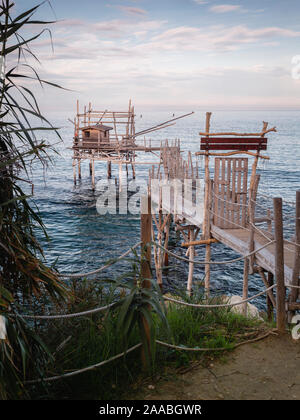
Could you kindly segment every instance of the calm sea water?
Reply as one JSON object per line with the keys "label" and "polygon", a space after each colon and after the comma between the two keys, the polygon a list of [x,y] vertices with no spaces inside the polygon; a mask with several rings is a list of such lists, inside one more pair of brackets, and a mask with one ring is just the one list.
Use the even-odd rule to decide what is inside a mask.
{"label": "calm sea water", "polygon": [[[38,166],[34,167],[33,173],[35,200],[48,231],[50,242],[46,241],[41,237],[47,263],[51,264],[57,260],[57,267],[62,272],[82,272],[96,269],[108,260],[121,254],[138,241],[140,236],[139,215],[110,215],[100,216],[96,210],[97,192],[92,191],[87,160],[82,165],[82,181],[74,188],[71,153],[73,130],[72,126],[65,119],[52,122],[63,127],[60,132],[65,143],[56,145],[59,155],[54,156],[54,165],[45,172]],[[242,131],[255,132],[260,131],[263,121],[268,121],[271,127],[276,125],[278,132],[269,135],[268,154],[271,158],[270,162],[260,164],[259,170],[261,174],[260,191],[275,196],[280,196],[289,201],[295,201],[295,191],[300,188],[300,111],[217,111],[212,116],[212,131]],[[176,125],[151,134],[152,142],[168,139],[180,138],[182,150],[195,152],[199,150],[199,131],[204,130],[205,112],[196,112],[194,115],[178,121]],[[242,289],[242,276],[243,262],[232,265],[220,266],[212,266],[211,283],[212,289],[217,293],[240,294]],[[146,112],[141,119],[138,113],[136,120],[136,130],[138,131],[172,118],[172,112]],[[165,280],[169,285],[186,286],[188,265],[171,260],[170,264],[174,266]],[[217,260],[238,257],[233,251],[217,243],[213,248],[212,257]],[[121,261],[106,271],[102,276],[116,276],[124,272],[131,262]],[[256,276],[251,276],[249,284],[250,294],[258,292],[264,288],[260,279]],[[106,163],[96,162],[96,181],[106,177]],[[149,166],[141,164],[137,169],[137,178],[147,178]],[[203,277],[203,267],[195,266],[195,281],[201,281]],[[171,246],[179,255],[184,255],[184,251],[172,237]],[[140,154],[138,161],[156,160],[150,154],[144,155]],[[286,214],[293,216],[293,207],[286,206]],[[203,258],[203,246],[197,252],[197,258]],[[113,176],[118,176],[118,166],[113,166]],[[264,303],[264,297],[255,302],[261,307]]]}

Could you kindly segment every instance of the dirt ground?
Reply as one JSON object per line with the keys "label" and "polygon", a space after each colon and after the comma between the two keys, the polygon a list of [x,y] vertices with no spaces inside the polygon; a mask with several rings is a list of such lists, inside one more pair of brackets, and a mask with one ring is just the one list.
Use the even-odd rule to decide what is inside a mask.
{"label": "dirt ground", "polygon": [[167,379],[161,379],[156,383],[148,383],[140,390],[137,399],[148,400],[254,400],[300,400],[300,340],[295,341],[287,334],[283,336],[270,336],[262,341],[242,346],[227,355],[225,359],[212,361],[207,367],[199,366],[194,367],[184,374],[177,374]]}

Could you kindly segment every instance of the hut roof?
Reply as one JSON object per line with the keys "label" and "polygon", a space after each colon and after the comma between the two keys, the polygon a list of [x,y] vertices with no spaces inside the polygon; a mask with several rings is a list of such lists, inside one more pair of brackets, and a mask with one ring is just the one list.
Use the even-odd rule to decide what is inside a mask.
{"label": "hut roof", "polygon": [[113,129],[112,127],[106,126],[102,124],[95,124],[97,125],[88,126],[83,128],[82,131],[91,130],[96,130],[104,132],[109,131]]}

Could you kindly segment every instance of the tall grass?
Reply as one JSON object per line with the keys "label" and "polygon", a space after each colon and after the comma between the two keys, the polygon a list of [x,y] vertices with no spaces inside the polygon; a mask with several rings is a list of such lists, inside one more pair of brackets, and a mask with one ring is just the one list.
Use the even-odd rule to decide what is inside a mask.
{"label": "tall grass", "polygon": [[[184,347],[202,347],[214,349],[226,347],[229,352],[236,343],[257,335],[258,331],[263,327],[260,321],[245,318],[240,315],[235,314],[224,308],[211,310],[188,307],[171,303],[167,305],[167,320],[169,327],[156,315],[152,313],[155,326],[155,338],[164,341]],[[54,355],[55,359],[49,370],[50,375],[83,368],[107,359],[123,351],[124,347],[121,336],[116,333],[120,307],[105,314],[100,314],[83,319],[69,320],[52,323],[47,326],[47,336],[53,338],[48,342],[53,354],[59,343],[70,337],[69,341]],[[141,353],[138,349],[123,358],[108,364],[96,370],[48,384],[45,388],[37,387],[30,390],[34,398],[96,399],[111,400],[129,397],[134,398],[137,386],[149,377],[149,373],[142,371]],[[205,363],[213,358],[222,357],[224,352],[214,351],[202,353],[189,352],[167,348],[156,345],[154,349],[155,353],[153,368],[150,377],[163,376],[164,372],[175,371],[179,367],[187,365],[192,360],[197,359]],[[78,295],[83,299],[79,304],[81,310],[85,309],[83,301],[91,303],[96,301],[102,305],[111,302],[112,297],[119,298],[112,289],[109,293],[106,288],[100,291],[97,283],[89,283],[82,283],[77,290]],[[128,348],[142,341],[139,330],[136,324],[129,338]],[[190,299],[182,292],[179,298],[197,303],[201,303],[205,300],[200,293]],[[72,309],[76,311],[76,301]]]}

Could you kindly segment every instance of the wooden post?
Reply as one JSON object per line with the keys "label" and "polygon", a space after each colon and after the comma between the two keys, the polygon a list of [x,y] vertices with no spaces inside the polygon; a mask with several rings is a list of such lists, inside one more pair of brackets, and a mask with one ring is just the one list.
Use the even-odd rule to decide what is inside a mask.
{"label": "wooden post", "polygon": [[[257,270],[260,275],[263,282],[266,288],[268,288],[273,285],[273,281],[271,285],[269,279],[272,277],[269,275],[273,273],[268,273],[268,280],[266,277],[264,273],[264,271],[262,267],[258,267],[258,270]],[[266,297],[267,305],[267,307],[269,303],[273,303],[272,304],[274,308],[276,305],[276,301],[272,290],[269,290],[267,293]]]}
{"label": "wooden post", "polygon": [[[151,236],[152,228],[151,201],[151,196],[150,195],[146,196],[141,196],[141,252],[143,256],[141,263],[141,276],[143,280],[142,287],[149,289],[151,288],[151,283],[150,279],[152,278],[151,269],[151,248],[152,234]],[[141,314],[143,323],[147,338],[148,348],[148,354],[151,359],[150,346],[150,328],[146,319]],[[141,356],[142,360],[143,368],[147,369],[148,364],[144,350],[143,348]]]}
{"label": "wooden post", "polygon": [[112,175],[111,170],[111,161],[108,161],[107,164],[107,178],[110,179],[111,179]]}
{"label": "wooden post", "polygon": [[[247,299],[248,297],[248,287],[249,269],[249,259],[245,257],[244,262],[243,281],[243,300]],[[244,316],[247,316],[247,309],[248,305],[247,302],[243,304],[243,312]]]}
{"label": "wooden post", "polygon": [[92,189],[95,189],[95,166],[94,157],[92,160]]}
{"label": "wooden post", "polygon": [[[204,239],[210,239],[210,197],[211,193],[210,188],[210,184],[209,161],[209,152],[207,151],[205,155],[205,187],[204,208],[203,233]],[[210,282],[210,265],[206,263],[205,268],[205,292],[207,296],[209,296]],[[205,262],[209,262],[211,258],[211,245],[207,243],[206,247]],[[206,112],[206,133],[209,133],[210,129],[210,124],[211,112]]]}
{"label": "wooden post", "polygon": [[76,163],[74,158],[73,161],[73,165],[72,165],[73,167],[73,171],[74,185],[76,185]]}
{"label": "wooden post", "polygon": [[89,164],[89,168],[90,176],[92,176],[92,161],[90,160]]}
{"label": "wooden post", "polygon": [[119,194],[122,190],[122,163],[119,163]]}
{"label": "wooden post", "polygon": [[[298,246],[295,246],[294,264],[293,267],[292,281],[291,284],[295,286],[299,286],[300,284],[299,280],[300,266],[300,246],[299,248],[300,242],[300,189],[296,193],[296,212],[295,235],[295,241]],[[299,289],[293,288],[292,287],[289,298],[289,303],[296,303],[299,293]],[[296,313],[292,312],[289,315],[289,320]]]}
{"label": "wooden post", "polygon": [[135,160],[135,154],[134,153],[132,160],[131,159],[132,172],[132,176],[134,180],[136,178],[135,167],[135,162],[134,164]]}
{"label": "wooden post", "polygon": [[[273,305],[273,304],[268,294],[267,296],[267,309],[268,319],[270,322],[273,321],[274,317],[274,307],[277,305]],[[274,283],[274,278],[273,273],[269,272],[268,271],[267,284],[268,282],[268,287],[271,287]]]}
{"label": "wooden post", "polygon": [[[194,269],[194,265],[195,249],[194,245],[191,245],[189,248],[189,260],[190,258],[189,267],[188,280],[187,289],[188,295],[191,296],[192,292],[192,286]],[[194,232],[192,227],[189,231],[189,242],[192,242],[194,239]]]}
{"label": "wooden post", "polygon": [[78,178],[81,179],[81,159],[78,159]]}
{"label": "wooden post", "polygon": [[286,294],[284,274],[284,252],[283,231],[282,208],[282,198],[273,198],[274,212],[275,243],[275,277],[277,288],[276,299],[277,323],[277,329],[279,333],[284,333],[286,328]]}
{"label": "wooden post", "polygon": [[[249,253],[253,252],[254,250],[254,240],[255,230],[253,224],[254,226],[255,220],[255,202],[256,200],[258,187],[260,179],[260,175],[255,175],[252,188],[249,193],[249,219],[250,225],[249,246]],[[251,257],[250,255],[249,264],[249,270],[250,274],[254,274],[254,267],[255,255],[254,253]]]}

